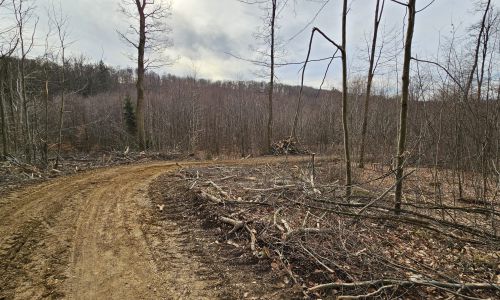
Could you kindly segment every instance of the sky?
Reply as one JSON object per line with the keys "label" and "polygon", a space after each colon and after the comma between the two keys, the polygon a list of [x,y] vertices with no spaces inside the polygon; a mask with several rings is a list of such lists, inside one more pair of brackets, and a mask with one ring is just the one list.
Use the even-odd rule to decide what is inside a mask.
{"label": "sky", "polygon": [[[171,66],[161,68],[155,72],[217,80],[266,80],[262,76],[263,68],[234,56],[250,60],[261,60],[255,50],[261,41],[254,35],[262,26],[265,13],[259,6],[242,3],[236,0],[172,0],[171,16],[167,20],[172,30],[170,37],[174,44],[164,52],[175,61]],[[125,67],[135,65],[127,54],[134,53],[118,36],[117,30],[122,31],[127,28],[129,20],[118,11],[119,0],[60,0],[63,13],[68,16],[69,45],[68,54],[75,56],[83,55],[91,61],[102,60],[109,65]],[[306,56],[310,32],[313,26],[320,28],[333,39],[340,42],[342,0],[280,0],[287,1],[287,6],[279,12],[277,36],[283,49],[277,63],[302,62]],[[474,0],[436,0],[431,6],[417,15],[414,42],[414,53],[423,58],[431,58],[437,55],[439,45],[444,36],[449,36],[452,25],[460,32],[464,32],[470,25],[480,19],[480,14],[474,11]],[[367,68],[366,41],[371,39],[375,0],[349,0],[350,9],[348,17],[348,47],[349,69],[352,76],[365,75]],[[402,48],[402,32],[405,16],[405,7],[386,0],[381,32],[383,36],[398,35],[396,39],[387,42],[387,48]],[[33,0],[38,18],[37,48],[32,54],[43,52],[44,36],[47,29],[47,9],[53,1],[59,6],[58,0]],[[300,65],[290,65],[277,69],[277,82],[295,85],[300,84]],[[321,83],[327,62],[311,64],[306,71],[305,84],[318,87]],[[333,52],[332,46],[318,37],[313,44],[312,58],[321,58],[331,56]],[[328,88],[338,86],[341,76],[339,63],[333,63],[325,84]],[[432,0],[417,0],[417,6],[422,8]],[[495,6],[500,7],[500,0],[493,0]]]}

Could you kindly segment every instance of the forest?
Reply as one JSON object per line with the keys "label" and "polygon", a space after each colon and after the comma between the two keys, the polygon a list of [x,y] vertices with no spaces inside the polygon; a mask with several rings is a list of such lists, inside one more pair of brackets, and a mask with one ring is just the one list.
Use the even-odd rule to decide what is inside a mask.
{"label": "forest", "polygon": [[[348,0],[334,1],[340,36],[330,35],[331,29],[315,27],[315,18],[308,23],[300,62],[283,61],[280,25],[294,21],[280,14],[296,0],[234,0],[263,17],[256,38],[260,46],[257,59],[228,55],[256,66],[260,75],[251,80],[221,80],[200,77],[195,71],[189,76],[168,73],[175,60],[164,56],[164,49],[177,47],[170,39],[174,10],[170,1],[120,0],[114,13],[131,22],[126,31],[115,30],[124,47],[132,48],[131,67],[112,66],[98,59],[67,55],[72,45],[71,20],[60,4],[53,3],[46,10],[49,32],[39,31],[34,0],[0,0],[0,11],[5,18],[0,24],[0,163],[1,197],[31,183],[35,176],[47,179],[77,173],[74,169],[91,169],[124,164],[153,163],[166,157],[177,159],[179,168],[159,177],[149,192],[155,215],[176,204],[171,198],[196,199],[181,205],[184,215],[200,209],[203,217],[186,220],[174,215],[172,222],[195,224],[233,248],[249,247],[250,261],[268,258],[272,271],[288,278],[286,298],[391,299],[395,298],[490,299],[500,296],[500,239],[498,235],[500,173],[500,2],[489,0],[474,1],[474,11],[463,17],[473,21],[464,31],[453,29],[440,35],[435,56],[421,56],[412,48],[414,33],[426,21],[419,16],[432,9],[439,0],[368,0],[372,17],[365,25],[365,48],[361,59],[348,46],[352,14],[356,14]],[[278,73],[286,65],[296,65],[302,79],[293,84],[279,81]],[[388,33],[383,25],[390,16],[388,6],[405,12],[399,27]],[[323,78],[320,86],[307,86],[308,71],[319,67]],[[319,41],[331,47],[332,56],[319,58],[312,54]],[[16,299],[13,287],[0,288],[0,299]],[[339,83],[328,87],[324,80],[335,72]],[[353,73],[352,60],[359,60],[364,71]],[[0,202],[0,209],[10,209],[9,196]],[[436,259],[430,263],[420,255],[419,250]],[[219,226],[227,232],[222,237],[213,232]],[[268,294],[254,298],[274,299]],[[415,249],[405,245],[405,236]],[[229,298],[247,298],[233,293]]]}

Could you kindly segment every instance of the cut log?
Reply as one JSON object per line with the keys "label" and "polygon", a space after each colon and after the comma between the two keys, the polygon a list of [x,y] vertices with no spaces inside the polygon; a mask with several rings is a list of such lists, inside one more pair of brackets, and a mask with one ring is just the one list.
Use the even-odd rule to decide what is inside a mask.
{"label": "cut log", "polygon": [[199,191],[198,196],[201,199],[207,201],[213,202],[217,204],[221,204],[225,202],[224,201],[212,195],[207,193],[204,191]]}

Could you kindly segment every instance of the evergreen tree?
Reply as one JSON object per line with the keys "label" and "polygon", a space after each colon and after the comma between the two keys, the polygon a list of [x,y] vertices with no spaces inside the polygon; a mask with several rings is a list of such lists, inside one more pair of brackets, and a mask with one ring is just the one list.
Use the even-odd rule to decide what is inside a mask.
{"label": "evergreen tree", "polygon": [[132,135],[135,135],[136,131],[136,119],[133,105],[131,99],[130,95],[125,96],[124,112],[124,116],[126,128],[127,132]]}

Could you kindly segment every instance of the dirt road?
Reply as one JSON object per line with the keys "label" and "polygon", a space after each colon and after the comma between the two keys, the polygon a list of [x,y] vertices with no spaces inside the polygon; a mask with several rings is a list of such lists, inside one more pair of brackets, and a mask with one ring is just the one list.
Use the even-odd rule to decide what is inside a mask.
{"label": "dirt road", "polygon": [[[176,283],[183,282],[178,278],[185,276],[186,282],[191,280],[189,272],[183,272],[197,267],[189,257],[183,257],[182,246],[176,244],[175,232],[171,232],[172,237],[168,247],[176,259],[169,262],[176,265],[159,269],[155,262],[143,232],[141,219],[147,211],[152,209],[146,195],[148,184],[158,175],[175,169],[175,163],[157,163],[147,165],[125,166],[89,172],[52,181],[24,189],[0,199],[0,299],[29,299],[52,298],[87,299],[170,299],[182,296],[182,289],[169,287],[173,276]],[[203,291],[203,296],[210,298],[209,289],[203,289],[203,282],[195,282],[197,290]]]}
{"label": "dirt road", "polygon": [[[186,250],[186,242],[182,242],[184,233],[179,231],[175,223],[169,225],[168,220],[161,224],[163,237],[159,238],[147,226],[159,227],[157,221],[149,225],[143,220],[151,217],[154,208],[147,196],[148,185],[159,175],[177,169],[176,163],[158,163],[124,166],[92,171],[51,181],[15,192],[0,198],[0,299],[139,299],[210,299],[215,297],[212,293],[216,278],[199,275],[204,273],[209,274]],[[162,250],[161,263],[155,253],[157,246]]]}

